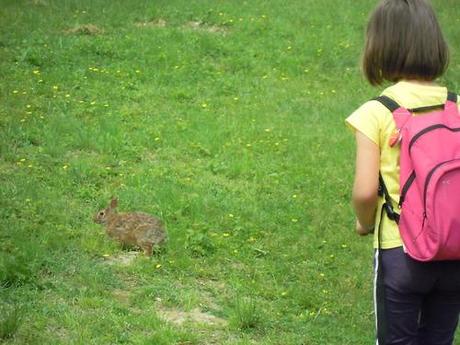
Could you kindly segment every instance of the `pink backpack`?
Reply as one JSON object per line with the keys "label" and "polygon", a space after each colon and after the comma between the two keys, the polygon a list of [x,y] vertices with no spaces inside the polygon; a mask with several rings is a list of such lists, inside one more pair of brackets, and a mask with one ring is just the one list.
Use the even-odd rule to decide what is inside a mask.
{"label": "pink backpack", "polygon": [[[397,129],[390,145],[401,143],[400,164],[400,215],[394,211],[391,200],[382,178],[380,174],[380,189],[385,198],[384,209],[389,218],[397,222],[406,252],[413,258],[420,261],[451,260],[460,260],[460,117],[456,103],[457,95],[449,92],[447,100],[442,110],[433,111],[434,107],[429,107],[410,110],[400,106],[390,98],[383,96],[376,99],[386,106],[393,114]],[[411,114],[418,111],[431,112],[416,117]]]}

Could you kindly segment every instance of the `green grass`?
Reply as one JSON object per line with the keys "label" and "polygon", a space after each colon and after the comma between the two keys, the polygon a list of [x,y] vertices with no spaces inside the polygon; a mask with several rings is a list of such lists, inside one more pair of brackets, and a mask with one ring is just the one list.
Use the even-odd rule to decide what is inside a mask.
{"label": "green grass", "polygon": [[[1,0],[0,19],[0,308],[0,342],[7,344],[291,344],[320,345],[371,344],[373,339],[372,284],[372,252],[370,239],[359,239],[353,232],[354,219],[349,203],[355,145],[342,120],[360,104],[379,93],[365,84],[358,70],[366,18],[375,1],[332,2],[328,1],[173,1]],[[108,261],[128,254],[109,239],[91,217],[115,195],[119,198],[122,211],[139,210],[160,216],[167,224],[170,240],[164,253],[150,259],[140,256],[129,264]],[[460,4],[452,0],[433,1],[452,49],[451,67],[442,81],[454,90],[460,90],[459,19]],[[196,309],[223,322],[200,321],[193,316]],[[189,316],[180,323],[170,314]]]}

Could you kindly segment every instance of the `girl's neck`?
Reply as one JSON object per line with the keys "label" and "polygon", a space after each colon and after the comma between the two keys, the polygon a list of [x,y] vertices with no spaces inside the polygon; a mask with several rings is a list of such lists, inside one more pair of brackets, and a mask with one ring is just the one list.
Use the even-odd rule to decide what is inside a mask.
{"label": "girl's neck", "polygon": [[416,84],[426,86],[433,86],[438,85],[433,81],[415,80],[408,80],[404,79],[406,80],[401,80],[404,82]]}

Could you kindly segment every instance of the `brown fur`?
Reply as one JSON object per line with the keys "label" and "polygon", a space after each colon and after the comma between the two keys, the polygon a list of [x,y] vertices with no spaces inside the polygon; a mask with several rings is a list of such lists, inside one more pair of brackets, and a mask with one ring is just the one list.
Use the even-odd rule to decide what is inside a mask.
{"label": "brown fur", "polygon": [[167,235],[164,226],[160,220],[150,215],[141,212],[123,213],[117,213],[116,208],[119,201],[114,197],[108,207],[96,213],[94,217],[94,222],[105,226],[107,234],[124,245],[132,245],[140,247],[146,256],[151,256],[154,250],[158,249],[166,243],[167,239]]}

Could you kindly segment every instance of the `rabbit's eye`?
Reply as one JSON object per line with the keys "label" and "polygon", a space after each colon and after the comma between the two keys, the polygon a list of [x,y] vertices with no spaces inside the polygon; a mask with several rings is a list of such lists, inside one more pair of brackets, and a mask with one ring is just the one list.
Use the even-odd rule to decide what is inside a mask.
{"label": "rabbit's eye", "polygon": [[104,216],[105,214],[104,210],[103,212],[102,210],[100,213],[99,211],[99,216]]}

